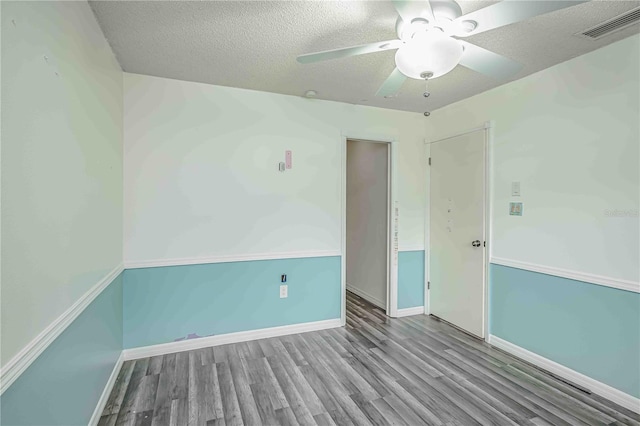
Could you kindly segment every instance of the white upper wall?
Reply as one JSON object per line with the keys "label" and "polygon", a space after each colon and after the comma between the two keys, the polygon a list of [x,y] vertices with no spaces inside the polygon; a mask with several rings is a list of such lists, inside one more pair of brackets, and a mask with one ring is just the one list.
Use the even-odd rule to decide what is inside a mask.
{"label": "white upper wall", "polygon": [[[500,258],[638,282],[639,278],[639,250],[640,138],[640,36],[636,35],[567,62],[436,111],[430,117],[427,127],[428,140],[434,141],[480,125],[489,120],[495,121],[493,144],[492,173],[493,230],[492,256]],[[519,217],[508,216],[509,201],[524,201],[524,215]],[[511,197],[511,185],[513,181],[521,182],[521,197]],[[627,216],[617,217],[609,215],[611,211],[626,212]]]}
{"label": "white upper wall", "polygon": [[[394,137],[398,142],[398,162],[399,236],[400,248],[423,248],[423,167],[424,117],[419,114],[388,110],[125,73],[125,261],[129,263],[224,256],[261,255],[339,251],[341,246],[341,134],[359,138]],[[285,150],[293,150],[293,168],[283,173],[278,171],[278,163],[284,160]]]}
{"label": "white upper wall", "polygon": [[2,344],[1,358],[3,366],[26,345],[122,261],[122,72],[86,2],[1,2],[2,58],[2,164],[1,302]]}

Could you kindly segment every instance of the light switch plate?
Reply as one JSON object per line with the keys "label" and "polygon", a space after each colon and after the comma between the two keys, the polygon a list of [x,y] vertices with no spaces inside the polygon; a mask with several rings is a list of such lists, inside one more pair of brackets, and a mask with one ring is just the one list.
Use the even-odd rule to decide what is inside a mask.
{"label": "light switch plate", "polygon": [[514,196],[520,196],[521,194],[520,182],[512,182],[511,187],[511,195]]}

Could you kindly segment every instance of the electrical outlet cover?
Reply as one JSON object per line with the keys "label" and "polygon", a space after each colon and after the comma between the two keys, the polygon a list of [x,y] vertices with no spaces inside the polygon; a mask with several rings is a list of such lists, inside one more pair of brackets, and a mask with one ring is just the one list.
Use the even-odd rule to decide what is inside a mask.
{"label": "electrical outlet cover", "polygon": [[510,202],[510,209],[509,214],[512,216],[522,216],[523,214],[523,203],[521,202]]}
{"label": "electrical outlet cover", "polygon": [[286,285],[281,285],[280,288],[280,298],[287,298],[288,296],[288,286]]}

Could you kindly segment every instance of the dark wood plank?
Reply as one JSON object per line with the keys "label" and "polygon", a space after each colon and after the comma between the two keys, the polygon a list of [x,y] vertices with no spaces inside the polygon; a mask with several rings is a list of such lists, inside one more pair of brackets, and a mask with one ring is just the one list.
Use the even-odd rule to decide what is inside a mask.
{"label": "dark wood plank", "polygon": [[246,425],[260,424],[261,420],[258,409],[247,375],[243,362],[238,351],[233,353],[234,349],[231,344],[228,354],[228,362],[233,380],[235,391],[241,412],[243,421]]}
{"label": "dark wood plank", "polygon": [[252,383],[250,387],[262,424],[269,425],[274,425],[278,424],[276,417],[275,410],[271,402],[267,388],[263,383]]}
{"label": "dark wood plank", "polygon": [[154,400],[152,426],[164,426],[170,424],[171,406],[172,402],[171,395],[171,385],[173,378],[174,371],[164,372],[159,374],[158,384],[155,401]]}
{"label": "dark wood plank", "polygon": [[149,411],[137,412],[136,414],[134,426],[151,426],[152,422],[153,414],[153,410],[147,410]]}
{"label": "dark wood plank", "polygon": [[150,362],[150,358],[143,358],[145,359],[141,359],[135,360],[135,362],[134,367],[131,379],[132,380],[140,379],[147,374],[148,367]]}
{"label": "dark wood plank", "polygon": [[172,400],[170,418],[170,426],[180,426],[187,425],[189,420],[188,402],[187,398],[181,398]]}
{"label": "dark wood plank", "polygon": [[98,426],[115,426],[116,424],[117,418],[117,414],[108,414],[110,415],[105,415],[101,416],[98,422]]}
{"label": "dark wood plank", "polygon": [[150,357],[147,369],[146,375],[154,375],[159,374],[162,370],[163,362],[164,358],[163,354],[159,356]]}
{"label": "dark wood plank", "polygon": [[384,398],[379,398],[371,402],[378,412],[380,412],[383,417],[388,425],[399,426],[413,426],[406,422],[391,406]]}
{"label": "dark wood plank", "polygon": [[255,384],[262,384],[267,392],[269,396],[272,405],[275,410],[288,407],[289,405],[285,396],[281,388],[272,371],[267,359],[263,357],[249,360],[247,362],[250,383]]}
{"label": "dark wood plank", "polygon": [[[204,365],[201,367],[202,371],[201,373],[204,378],[205,413],[205,417],[207,420],[224,419],[224,411],[218,376],[216,364],[214,363]],[[213,355],[212,350],[211,353]]]}
{"label": "dark wood plank", "polygon": [[116,381],[108,399],[104,410],[103,411],[103,416],[113,414],[117,414],[120,412],[123,401],[128,388],[135,364],[135,361],[128,361],[124,362],[118,375]]}
{"label": "dark wood plank", "polygon": [[202,365],[210,365],[215,363],[215,358],[213,348],[209,347],[207,348],[203,348],[198,350],[200,355]]}
{"label": "dark wood plank", "polygon": [[135,419],[135,406],[141,385],[142,379],[145,376],[139,376],[130,380],[117,417],[116,425],[130,425],[134,423]]}
{"label": "dark wood plank", "polygon": [[227,362],[219,362],[215,364],[217,373],[218,381],[220,388],[221,399],[223,407],[224,418],[227,426],[238,426],[243,424],[242,420],[242,416],[233,381],[232,375]]}
{"label": "dark wood plank", "polygon": [[314,416],[314,420],[318,426],[336,426],[336,424],[328,413],[322,413]]}
{"label": "dark wood plank", "polygon": [[174,373],[172,377],[173,378],[171,394],[171,399],[180,400],[187,400],[188,396],[189,370],[189,352],[181,352],[176,354],[175,361]]}
{"label": "dark wood plank", "polygon": [[[159,375],[147,375],[141,378],[140,385],[138,389],[134,405],[133,412],[136,415],[135,420],[135,424],[151,425],[152,422],[154,405],[156,399],[157,389],[159,381]],[[146,415],[142,417],[142,413],[146,413]]]}
{"label": "dark wood plank", "polygon": [[216,418],[218,419],[209,420],[206,422],[206,426],[226,426],[225,420],[222,418]]}
{"label": "dark wood plank", "polygon": [[273,355],[268,357],[269,364],[285,396],[287,402],[298,423],[302,425],[314,425],[315,423],[312,415],[303,398],[300,394],[289,375],[277,356]]}
{"label": "dark wood plank", "polygon": [[278,425],[289,426],[296,426],[299,424],[297,421],[295,416],[292,410],[288,407],[284,407],[286,408],[277,409],[275,412]]}

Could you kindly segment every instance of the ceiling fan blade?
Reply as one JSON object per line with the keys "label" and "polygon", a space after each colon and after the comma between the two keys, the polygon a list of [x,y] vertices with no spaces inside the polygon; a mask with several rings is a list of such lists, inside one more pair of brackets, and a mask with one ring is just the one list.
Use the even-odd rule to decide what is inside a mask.
{"label": "ceiling fan blade", "polygon": [[389,41],[384,41],[360,45],[346,48],[330,50],[319,52],[297,56],[297,62],[304,64],[328,60],[365,54],[399,48],[403,43],[399,40],[391,40]]}
{"label": "ceiling fan blade", "polygon": [[453,24],[458,24],[462,25],[463,21],[474,21],[478,24],[475,29],[469,32],[458,31],[455,35],[463,37],[469,36],[500,27],[521,21],[540,15],[584,3],[591,0],[504,0],[500,2],[460,17],[455,20]]}
{"label": "ceiling fan blade", "polygon": [[522,65],[514,61],[503,56],[462,40],[461,42],[464,48],[463,54],[459,64],[478,72],[497,79],[505,80],[513,76],[518,73],[522,67]]}
{"label": "ceiling fan blade", "polygon": [[409,24],[414,18],[421,17],[428,19],[431,23],[434,21],[434,15],[429,0],[392,0],[397,12],[405,23]]}
{"label": "ceiling fan blade", "polygon": [[398,92],[405,81],[407,77],[398,70],[396,67],[393,72],[389,76],[382,85],[377,92],[376,95],[381,97],[394,95]]}

